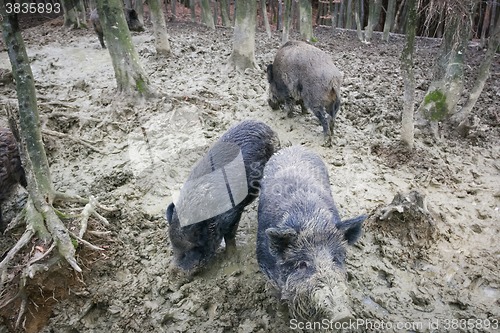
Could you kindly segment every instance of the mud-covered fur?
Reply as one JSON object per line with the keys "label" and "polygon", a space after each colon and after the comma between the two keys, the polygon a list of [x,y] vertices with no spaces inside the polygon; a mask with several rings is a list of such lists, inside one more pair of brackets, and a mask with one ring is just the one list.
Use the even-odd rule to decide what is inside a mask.
{"label": "mud-covered fur", "polygon": [[[212,258],[224,237],[227,246],[235,247],[235,237],[238,224],[245,206],[249,204],[258,196],[264,167],[268,160],[280,148],[279,139],[273,130],[262,122],[251,120],[246,120],[232,127],[220,138],[218,142],[229,142],[236,143],[241,149],[247,178],[248,194],[243,201],[227,212],[206,220],[181,228],[174,204],[170,204],[167,210],[167,219],[170,225],[169,234],[173,249],[174,258],[172,268],[181,268],[183,273],[190,275],[198,271]],[[188,181],[196,177],[197,166],[191,171]]]}
{"label": "mud-covered fur", "polygon": [[[137,12],[133,9],[123,8],[124,13],[127,24],[130,31],[143,31],[144,29],[143,25],[140,23]],[[95,31],[97,35],[102,48],[106,48],[104,41],[102,25],[101,25],[98,13],[97,14],[97,9],[94,9],[90,16],[90,20]]]}
{"label": "mud-covered fur", "polygon": [[[8,129],[0,128],[0,205],[9,198],[16,188],[18,183],[24,187],[27,187],[25,172],[22,166],[16,142],[12,133]],[[0,207],[0,229],[2,232],[5,228],[2,218],[1,205]]]}
{"label": "mud-covered fur", "polygon": [[337,312],[341,311],[346,288],[344,266],[347,245],[355,242],[361,234],[362,224],[367,216],[362,216],[349,220],[341,221],[332,197],[327,169],[319,156],[310,150],[299,146],[293,146],[280,151],[270,159],[264,171],[258,209],[257,259],[260,269],[280,292],[281,299],[287,302],[293,317],[310,320],[334,317]]}
{"label": "mud-covered fur", "polygon": [[272,64],[268,65],[267,70],[268,81],[270,84],[268,104],[275,110],[284,103],[288,116],[291,116],[293,102],[300,104],[303,112],[308,110],[318,117],[322,125],[325,135],[331,136],[334,125],[334,120],[340,107],[340,88],[344,75],[337,69],[329,55],[315,47],[304,42],[289,41],[279,49]]}

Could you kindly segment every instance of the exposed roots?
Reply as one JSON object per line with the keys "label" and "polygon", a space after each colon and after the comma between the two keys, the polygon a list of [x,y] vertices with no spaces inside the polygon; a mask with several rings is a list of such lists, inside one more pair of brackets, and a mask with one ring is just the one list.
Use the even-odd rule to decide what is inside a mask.
{"label": "exposed roots", "polygon": [[[16,323],[16,329],[21,324],[21,320],[26,310],[27,299],[26,290],[27,278],[33,278],[37,273],[47,271],[55,264],[59,262],[62,257],[78,272],[82,271],[75,258],[75,247],[74,242],[76,241],[93,250],[103,250],[103,248],[94,245],[82,238],[87,229],[88,220],[91,215],[94,216],[105,225],[109,225],[108,220],[96,212],[97,208],[107,211],[114,211],[116,208],[104,206],[97,202],[95,198],[91,196],[89,200],[76,196],[70,196],[57,192],[55,195],[57,201],[65,201],[87,203],[81,214],[74,214],[63,217],[81,218],[80,224],[81,228],[78,235],[68,230],[58,216],[62,214],[48,204],[42,206],[43,215],[36,210],[30,197],[19,219],[26,221],[26,230],[20,239],[7,254],[0,264],[0,296],[5,291],[6,283],[13,280],[12,273],[9,280],[8,268],[9,264],[17,253],[28,244],[38,231],[38,237],[46,242],[52,240],[52,244],[40,257],[31,259],[20,273],[20,279],[18,293],[9,300],[3,303],[0,308],[5,307],[17,299],[21,298],[21,304],[18,317]],[[36,263],[48,258],[52,251],[57,246],[58,253],[43,263]],[[105,235],[110,232],[91,232],[95,235]]]}

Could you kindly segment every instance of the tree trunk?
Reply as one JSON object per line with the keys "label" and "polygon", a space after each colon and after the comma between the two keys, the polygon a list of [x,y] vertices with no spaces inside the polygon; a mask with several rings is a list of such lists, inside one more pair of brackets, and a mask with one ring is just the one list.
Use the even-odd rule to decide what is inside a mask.
{"label": "tree trunk", "polygon": [[334,13],[334,9],[333,0],[329,0],[329,12],[331,19],[332,32],[335,37],[336,29],[336,23]]}
{"label": "tree trunk", "polygon": [[215,29],[215,27],[210,7],[209,0],[201,0],[201,7],[202,21],[208,28]]}
{"label": "tree trunk", "polygon": [[483,89],[486,81],[489,75],[489,69],[495,55],[495,53],[498,48],[500,44],[500,20],[497,20],[496,26],[493,34],[489,40],[488,49],[479,67],[478,74],[468,100],[465,106],[451,118],[451,121],[457,123],[462,123],[470,113],[475,105],[475,104]]}
{"label": "tree trunk", "polygon": [[432,82],[422,103],[419,108],[419,115],[423,118],[434,122],[441,121],[445,119],[456,112],[456,108],[459,97],[463,90],[464,82],[464,76],[463,71],[465,54],[467,49],[469,38],[471,34],[471,16],[475,4],[475,0],[469,1],[465,7],[467,13],[460,12],[455,6],[447,6],[446,10],[447,14],[445,26],[445,32],[441,46],[438,55],[434,71],[434,77]]}
{"label": "tree trunk", "polygon": [[235,68],[238,71],[243,71],[248,68],[258,68],[255,58],[255,37],[256,15],[256,0],[236,0],[237,7],[235,19],[235,24],[233,46],[233,52],[229,62],[230,66]]}
{"label": "tree trunk", "polygon": [[282,45],[284,45],[288,40],[291,22],[291,0],[284,0],[285,2],[285,8],[283,18],[284,18],[284,22],[282,40]]}
{"label": "tree trunk", "polygon": [[[67,229],[55,213],[52,206],[57,197],[51,178],[49,167],[42,139],[40,128],[40,120],[38,112],[35,88],[33,76],[17,19],[17,15],[5,15],[1,21],[2,32],[11,64],[13,75],[15,79],[19,110],[19,118],[22,142],[20,151],[28,180],[28,204],[33,204],[34,208],[33,213],[37,215],[26,220],[27,228],[37,232],[42,240],[48,241],[52,238],[57,245],[59,252],[75,270],[82,272],[74,258],[75,250]],[[5,283],[6,272],[2,264],[1,275],[1,284]],[[18,137],[19,132],[15,131]],[[31,232],[31,236],[35,233]]]}
{"label": "tree trunk", "polygon": [[496,19],[497,21],[496,15],[497,17],[497,7],[498,5],[496,0],[492,0],[492,8],[490,14],[490,23],[489,32],[489,36],[492,36],[493,34],[495,23]]}
{"label": "tree trunk", "polygon": [[338,11],[339,3],[335,1],[334,12],[332,19],[332,24],[336,29],[338,26]]}
{"label": "tree trunk", "polygon": [[217,25],[218,23],[218,1],[216,0],[214,0],[213,13],[213,17],[214,25]]}
{"label": "tree trunk", "polygon": [[64,26],[66,27],[70,27],[74,29],[80,28],[80,21],[73,3],[72,0],[62,0],[63,14]]}
{"label": "tree trunk", "polygon": [[177,0],[170,0],[172,1],[171,6],[171,10],[172,12],[171,17],[172,21],[175,21],[176,19],[176,4]]}
{"label": "tree trunk", "polygon": [[[279,6],[278,11],[278,15],[277,30],[279,30],[283,29],[283,21],[284,15],[285,15],[285,18],[287,14],[284,14],[283,13],[283,2],[284,1],[280,0],[278,6]],[[288,37],[288,33],[290,26],[288,23],[287,30],[287,39]],[[290,20],[290,17],[287,19]],[[286,1],[288,1],[287,0],[283,0]],[[291,0],[288,0],[289,1]]]}
{"label": "tree trunk", "polygon": [[97,9],[103,30],[104,36],[108,44],[108,48],[112,61],[116,79],[118,92],[129,93],[132,95],[139,92],[141,95],[148,96],[153,94],[148,78],[140,62],[139,57],[133,45],[129,29],[128,29],[123,10],[120,0],[97,0]]}
{"label": "tree trunk", "polygon": [[136,0],[135,4],[134,6],[138,16],[139,21],[144,25],[144,7],[143,0]]}
{"label": "tree trunk", "polygon": [[195,9],[196,0],[190,0],[190,8],[191,18],[191,22],[195,23],[197,20],[196,16]]}
{"label": "tree trunk", "polygon": [[374,19],[375,21],[376,7],[376,2],[382,0],[369,0],[369,10],[368,21],[367,25],[365,29],[365,40],[369,42],[372,38]]}
{"label": "tree trunk", "polygon": [[299,0],[300,14],[300,34],[302,39],[310,42],[313,38],[312,29],[312,8],[310,0]]}
{"label": "tree trunk", "polygon": [[80,22],[80,26],[85,27],[87,26],[86,18],[86,14],[85,5],[83,0],[79,0],[76,9],[77,7],[77,14],[79,18]]}
{"label": "tree trunk", "polygon": [[318,1],[318,8],[316,14],[316,19],[315,21],[317,25],[321,24],[320,21],[320,16],[322,15],[321,13],[323,9],[323,3],[320,1]]}
{"label": "tree trunk", "polygon": [[226,28],[230,28],[231,26],[231,25],[228,12],[227,9],[227,2],[230,0],[221,0],[220,3],[220,7],[222,23]]}
{"label": "tree trunk", "polygon": [[402,0],[398,8],[398,10],[395,17],[394,24],[392,28],[392,32],[396,33],[398,31],[400,15],[401,15],[402,9],[407,0]]}
{"label": "tree trunk", "polygon": [[492,5],[492,2],[488,2],[486,9],[482,27],[481,35],[480,46],[482,49],[485,45],[486,41],[485,35],[486,37],[486,31],[488,27],[490,19],[490,13]]}
{"label": "tree trunk", "polygon": [[262,17],[264,22],[265,27],[268,37],[269,38],[273,37],[272,36],[268,18],[266,4],[266,0],[260,0],[261,4],[262,13]]}
{"label": "tree trunk", "polygon": [[352,29],[352,0],[348,0],[346,14],[346,29]]}
{"label": "tree trunk", "polygon": [[363,41],[362,27],[362,23],[360,21],[360,0],[355,0],[355,14],[356,26],[358,38],[361,41]]}
{"label": "tree trunk", "polygon": [[292,0],[291,7],[291,28],[295,29],[296,30],[300,30],[300,22],[299,5],[299,1],[301,0]]}
{"label": "tree trunk", "polygon": [[411,150],[413,148],[414,134],[414,125],[413,121],[414,109],[415,81],[413,67],[413,58],[415,37],[417,21],[417,9],[416,0],[408,0],[408,18],[405,42],[404,48],[402,53],[401,64],[404,83],[405,87],[404,98],[404,104],[402,116],[402,126],[401,135],[402,141],[406,143]]}
{"label": "tree trunk", "polygon": [[236,14],[237,6],[237,2],[238,1],[234,0],[233,15],[233,26],[237,25],[236,24]]}
{"label": "tree trunk", "polygon": [[392,22],[394,17],[396,2],[395,0],[389,0],[388,4],[388,8],[383,32],[383,37],[382,39],[387,42],[389,39],[390,31],[392,24]]}
{"label": "tree trunk", "polygon": [[[155,43],[156,52],[164,56],[169,56],[171,51],[169,43],[168,38],[165,19],[160,0],[148,0],[151,18],[152,24],[153,22]],[[176,1],[172,0],[174,2]]]}
{"label": "tree trunk", "polygon": [[340,28],[344,28],[343,23],[344,25],[344,17],[343,19],[344,13],[345,1],[343,0],[341,0],[339,14],[338,23],[338,27]]}

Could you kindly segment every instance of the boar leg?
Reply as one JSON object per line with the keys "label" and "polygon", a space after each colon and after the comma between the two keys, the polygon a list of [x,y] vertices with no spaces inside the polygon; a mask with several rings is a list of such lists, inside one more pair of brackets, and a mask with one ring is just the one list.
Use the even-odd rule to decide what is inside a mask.
{"label": "boar leg", "polygon": [[235,239],[237,228],[238,230],[238,225],[243,211],[240,211],[236,216],[234,220],[237,221],[231,227],[230,225],[228,232],[227,231],[224,235],[224,239],[226,244],[226,252],[233,253],[235,252],[236,248],[236,243]]}

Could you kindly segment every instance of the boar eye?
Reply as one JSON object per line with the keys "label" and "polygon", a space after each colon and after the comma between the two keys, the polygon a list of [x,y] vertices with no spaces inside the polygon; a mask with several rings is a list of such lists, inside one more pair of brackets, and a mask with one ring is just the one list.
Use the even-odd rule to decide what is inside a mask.
{"label": "boar eye", "polygon": [[305,261],[301,261],[303,262],[300,262],[299,267],[299,269],[306,269],[307,267],[307,263]]}

